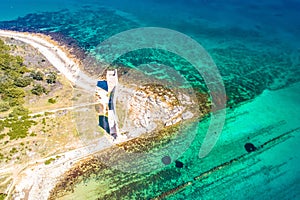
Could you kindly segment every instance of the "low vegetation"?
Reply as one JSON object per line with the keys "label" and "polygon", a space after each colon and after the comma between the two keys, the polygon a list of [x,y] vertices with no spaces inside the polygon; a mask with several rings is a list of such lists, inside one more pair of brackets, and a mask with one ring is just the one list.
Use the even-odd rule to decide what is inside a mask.
{"label": "low vegetation", "polygon": [[[50,85],[56,83],[57,79],[57,75],[56,72],[49,72],[45,73],[41,71],[36,70],[32,71],[25,65],[22,57],[18,56],[14,56],[10,54],[10,47],[0,40],[0,92],[1,98],[4,102],[8,102],[10,107],[18,106],[24,104],[24,98],[27,91],[31,91],[31,93],[35,95],[40,96],[48,92],[45,85]],[[0,106],[0,112],[4,112],[8,110],[8,105],[2,103]]]}
{"label": "low vegetation", "polygon": [[5,129],[3,128],[7,128],[8,129],[7,136],[9,136],[10,140],[16,139],[23,138],[27,137],[30,133],[29,130],[32,125],[36,125],[36,122],[30,119],[28,115],[28,110],[27,110],[23,108],[17,108],[11,113],[13,117],[7,118],[0,123],[0,128]]}
{"label": "low vegetation", "polygon": [[52,164],[50,163],[56,160],[55,159],[55,158],[51,158],[47,160],[43,163],[46,165]]}
{"label": "low vegetation", "polygon": [[1,102],[0,105],[0,112],[5,112],[9,110],[10,108],[9,103],[7,102]]}
{"label": "low vegetation", "polygon": [[48,98],[48,103],[55,104],[57,102],[56,98],[50,98],[49,100]]}
{"label": "low vegetation", "polygon": [[47,92],[46,88],[41,85],[42,84],[36,84],[38,85],[34,85],[33,89],[31,90],[32,94],[34,94],[38,96],[40,96],[45,93],[46,95],[47,93]]}
{"label": "low vegetation", "polygon": [[44,79],[44,74],[40,71],[33,71],[30,73],[30,77],[32,77],[32,79],[39,81],[43,81]]}
{"label": "low vegetation", "polygon": [[4,200],[7,196],[7,194],[1,193],[0,193],[0,200]]}
{"label": "low vegetation", "polygon": [[[9,54],[10,47],[0,40],[0,95],[1,99],[0,106],[0,112],[5,112],[10,111],[8,117],[0,121],[0,127],[1,135],[0,139],[4,139],[6,135],[9,136],[10,140],[24,138],[29,135],[29,129],[35,122],[29,118],[29,110],[23,106],[24,102],[25,102],[24,97],[25,97],[29,87],[34,83],[34,79],[40,79],[40,73],[32,78],[31,74],[32,73],[23,63],[23,59],[19,56],[14,56]],[[43,86],[33,87],[35,93],[45,92]],[[1,133],[5,130],[5,133]]]}
{"label": "low vegetation", "polygon": [[[36,54],[36,50],[29,45],[23,46],[21,42],[8,39],[4,39],[5,43],[0,39],[0,145],[0,168],[9,168],[5,178],[0,178],[0,200],[3,199],[11,198],[11,194],[8,195],[3,192],[10,190],[7,188],[13,187],[13,183],[15,170],[14,166],[22,165],[27,166],[29,160],[43,160],[42,164],[49,165],[59,158],[54,153],[62,153],[73,148],[69,144],[79,141],[75,126],[71,122],[72,118],[72,114],[68,112],[50,112],[62,106],[71,105],[72,89],[67,80],[63,76],[58,76],[51,64],[46,60],[39,62],[43,58],[41,54]],[[43,113],[45,110],[49,110],[49,112]],[[54,155],[51,159],[48,155]]]}
{"label": "low vegetation", "polygon": [[46,79],[46,80],[48,84],[52,84],[56,83],[57,78],[57,74],[55,72],[51,72],[47,74]]}

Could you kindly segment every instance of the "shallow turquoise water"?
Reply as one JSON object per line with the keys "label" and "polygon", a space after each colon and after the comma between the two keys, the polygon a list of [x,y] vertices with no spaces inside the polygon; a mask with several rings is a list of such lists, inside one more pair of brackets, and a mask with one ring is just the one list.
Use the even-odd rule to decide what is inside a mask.
{"label": "shallow turquoise water", "polygon": [[[300,191],[297,148],[299,144],[299,117],[300,43],[300,25],[299,18],[300,2],[296,0],[284,0],[257,2],[250,2],[234,0],[221,1],[193,0],[162,1],[146,0],[133,2],[129,0],[95,1],[66,0],[57,2],[53,1],[42,1],[29,0],[25,3],[21,0],[8,1],[4,0],[1,4],[1,9],[0,19],[7,20],[0,22],[0,28],[25,31],[37,31],[47,33],[60,33],[53,36],[60,39],[64,39],[71,45],[77,45],[87,52],[92,51],[99,43],[120,32],[134,28],[149,26],[161,27],[173,29],[188,35],[200,43],[212,57],[220,71],[224,82],[228,99],[228,113],[222,134],[214,151],[207,157],[203,159],[198,158],[198,150],[202,143],[208,124],[202,121],[197,135],[191,146],[180,159],[186,167],[182,169],[176,169],[173,165],[167,168],[170,172],[171,176],[161,177],[161,181],[146,186],[141,183],[136,183],[145,189],[143,194],[137,191],[129,191],[128,195],[135,195],[136,199],[143,198],[157,196],[190,180],[192,184],[165,198],[175,199],[298,199]],[[164,64],[171,66],[182,74],[188,82],[196,89],[206,90],[202,77],[185,61],[173,55],[150,51],[137,51],[120,59],[118,63],[139,65],[145,62],[153,62],[159,60]],[[199,181],[195,181],[194,178],[218,165],[224,163],[243,155],[243,158]],[[275,140],[258,151],[248,155],[244,148],[244,143],[251,142],[258,147],[284,133],[290,133],[285,136]],[[157,76],[166,76],[158,71]],[[144,56],[148,59],[134,59]],[[94,192],[97,199],[97,187]],[[161,191],[159,187],[163,188],[167,191]]]}

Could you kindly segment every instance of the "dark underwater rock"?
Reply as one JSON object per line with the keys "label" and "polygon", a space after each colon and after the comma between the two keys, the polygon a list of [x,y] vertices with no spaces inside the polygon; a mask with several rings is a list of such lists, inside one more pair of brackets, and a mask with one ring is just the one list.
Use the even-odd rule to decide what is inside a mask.
{"label": "dark underwater rock", "polygon": [[181,162],[177,160],[175,162],[175,166],[178,168],[183,168],[184,164]]}
{"label": "dark underwater rock", "polygon": [[246,143],[244,146],[247,152],[249,152],[249,153],[254,151],[258,149],[251,143]]}

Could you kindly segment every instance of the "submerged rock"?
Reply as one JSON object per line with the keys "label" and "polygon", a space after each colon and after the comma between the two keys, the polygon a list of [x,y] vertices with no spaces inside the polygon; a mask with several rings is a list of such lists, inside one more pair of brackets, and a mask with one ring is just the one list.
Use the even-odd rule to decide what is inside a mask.
{"label": "submerged rock", "polygon": [[252,152],[258,149],[251,143],[246,143],[244,146],[247,152]]}
{"label": "submerged rock", "polygon": [[166,156],[162,158],[162,160],[163,164],[168,165],[171,163],[171,159],[170,156]]}
{"label": "submerged rock", "polygon": [[175,162],[175,166],[178,168],[183,168],[184,164],[183,166],[183,163],[177,160]]}

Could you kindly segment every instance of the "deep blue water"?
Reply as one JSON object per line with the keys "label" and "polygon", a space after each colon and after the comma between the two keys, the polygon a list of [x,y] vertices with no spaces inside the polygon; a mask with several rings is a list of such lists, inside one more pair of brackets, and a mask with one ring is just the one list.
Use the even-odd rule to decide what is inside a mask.
{"label": "deep blue water", "polygon": [[51,1],[43,0],[38,1],[36,0],[3,0],[1,3],[1,10],[0,19],[4,20],[8,20],[23,16],[28,13],[50,11],[57,11],[61,9],[76,9],[86,5],[91,5],[94,7],[105,6],[120,10],[130,14],[139,19],[143,23],[148,26],[154,26],[170,28],[186,33],[198,35],[202,33],[206,29],[201,29],[202,25],[216,27],[222,26],[227,27],[240,27],[249,30],[257,30],[266,34],[270,37],[276,36],[282,40],[291,40],[288,42],[299,44],[299,31],[300,27],[299,16],[300,2],[296,0],[278,0],[276,1],[268,0],[261,2],[252,2],[235,0],[217,1],[200,0],[190,1],[179,0],[175,1],[162,1],[146,0],[133,2],[129,0],[114,0],[110,1],[98,0],[89,0],[85,1],[75,0],[65,0],[61,1],[55,0]]}
{"label": "deep blue water", "polygon": [[[87,52],[91,52],[99,43],[120,32],[135,28],[148,26],[168,28],[186,34],[201,44],[209,53],[219,69],[225,85],[228,101],[229,113],[219,148],[226,150],[227,154],[223,157],[221,151],[214,154],[215,158],[208,158],[202,162],[223,163],[233,158],[243,155],[243,142],[250,140],[259,145],[291,130],[295,139],[277,146],[273,145],[269,150],[240,162],[231,168],[201,182],[195,182],[189,187],[168,198],[173,199],[263,199],[299,199],[300,177],[295,166],[299,158],[293,149],[287,150],[290,145],[294,149],[299,143],[299,115],[295,110],[299,109],[299,87],[292,86],[300,82],[300,0],[267,0],[263,1],[221,0],[175,0],[171,1],[145,0],[136,1],[128,0],[86,0],[54,0],[50,1],[42,0],[2,0],[0,10],[0,28],[16,30],[49,33],[59,33]],[[210,167],[215,167],[207,164],[201,169],[202,160],[196,158],[194,149],[203,139],[200,135],[194,145],[181,159],[190,168],[175,173],[183,175],[178,180],[165,178],[181,184],[192,179]],[[149,61],[160,59],[180,72],[196,89],[205,88],[202,78],[191,70],[188,65],[179,59],[168,60],[166,54],[159,55],[148,53]],[[144,190],[146,194],[164,193],[156,188],[163,183],[155,183]],[[139,64],[144,61],[134,60],[134,56],[129,57],[128,62]],[[240,136],[242,138],[234,143],[229,141]],[[171,184],[165,187],[167,191],[172,189]],[[228,145],[235,145],[231,149]],[[274,154],[276,158],[272,159]]]}

